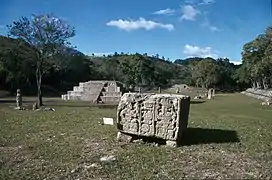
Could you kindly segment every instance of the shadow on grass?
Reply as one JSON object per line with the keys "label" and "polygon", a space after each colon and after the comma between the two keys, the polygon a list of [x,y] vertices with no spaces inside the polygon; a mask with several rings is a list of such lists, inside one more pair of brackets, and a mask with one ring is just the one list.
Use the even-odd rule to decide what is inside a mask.
{"label": "shadow on grass", "polygon": [[207,102],[205,101],[190,101],[190,104],[201,104]]}
{"label": "shadow on grass", "polygon": [[184,134],[181,142],[181,146],[184,145],[191,145],[202,144],[219,143],[223,143],[240,142],[240,141],[237,135],[236,131],[226,130],[214,129],[194,128],[187,128],[187,129]]}

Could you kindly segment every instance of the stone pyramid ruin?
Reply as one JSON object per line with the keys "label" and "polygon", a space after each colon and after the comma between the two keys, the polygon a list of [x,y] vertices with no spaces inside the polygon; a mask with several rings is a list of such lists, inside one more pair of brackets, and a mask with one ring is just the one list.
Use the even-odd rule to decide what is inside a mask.
{"label": "stone pyramid ruin", "polygon": [[117,103],[119,102],[122,95],[121,89],[123,86],[120,82],[114,81],[87,81],[89,82],[79,83],[79,86],[75,86],[73,87],[73,91],[68,91],[67,94],[62,95],[62,100],[73,100],[88,101],[96,103]]}

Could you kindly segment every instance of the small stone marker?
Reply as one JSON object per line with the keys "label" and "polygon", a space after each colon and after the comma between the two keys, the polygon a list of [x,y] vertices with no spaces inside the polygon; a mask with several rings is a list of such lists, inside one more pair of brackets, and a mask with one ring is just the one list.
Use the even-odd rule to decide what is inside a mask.
{"label": "small stone marker", "polygon": [[17,89],[16,100],[16,109],[20,109],[22,106],[22,98],[20,89]]}
{"label": "small stone marker", "polygon": [[104,156],[100,158],[101,163],[102,162],[107,162],[114,161],[117,159],[112,155],[108,156]]}
{"label": "small stone marker", "polygon": [[108,125],[114,125],[114,123],[113,120],[114,122],[113,118],[109,118],[103,117],[103,124]]}
{"label": "small stone marker", "polygon": [[190,107],[190,98],[189,96],[173,94],[158,94],[142,93],[144,94],[136,93],[125,93],[121,98],[117,110],[117,130],[118,128],[117,138],[119,141],[123,139],[130,141],[132,136],[141,136],[154,137],[166,140],[166,145],[173,146],[177,146],[180,141],[183,134],[187,127]]}

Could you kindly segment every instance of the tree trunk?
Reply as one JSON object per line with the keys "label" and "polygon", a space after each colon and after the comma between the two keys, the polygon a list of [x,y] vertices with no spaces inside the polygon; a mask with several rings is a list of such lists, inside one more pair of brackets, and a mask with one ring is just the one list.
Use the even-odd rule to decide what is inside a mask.
{"label": "tree trunk", "polygon": [[43,106],[42,95],[41,84],[39,84],[38,87],[38,95],[37,99],[38,97],[37,105],[38,107]]}
{"label": "tree trunk", "polygon": [[263,87],[265,90],[268,89],[267,78],[265,77],[262,79]]}
{"label": "tree trunk", "polygon": [[259,81],[255,82],[257,83],[257,89],[260,89],[261,87],[260,82]]}
{"label": "tree trunk", "polygon": [[41,87],[42,81],[42,74],[39,67],[37,67],[36,73],[37,89],[37,107],[40,108],[38,107],[43,106],[42,95],[42,91]]}
{"label": "tree trunk", "polygon": [[256,84],[255,81],[252,81],[252,88],[256,89],[254,88],[256,88]]}

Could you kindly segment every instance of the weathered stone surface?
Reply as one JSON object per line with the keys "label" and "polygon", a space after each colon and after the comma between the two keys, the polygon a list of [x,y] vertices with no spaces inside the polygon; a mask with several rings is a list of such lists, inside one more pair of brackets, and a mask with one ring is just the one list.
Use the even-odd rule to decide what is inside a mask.
{"label": "weathered stone surface", "polygon": [[166,145],[172,147],[176,147],[177,146],[177,142],[175,141],[168,140],[167,142],[166,140]]}
{"label": "weathered stone surface", "polygon": [[77,100],[95,102],[101,102],[105,103],[110,102],[116,102],[118,103],[122,95],[121,88],[120,89],[121,84],[115,81],[89,81],[84,83],[79,83],[79,86],[77,86],[73,87],[73,91],[68,91],[67,94],[61,96],[62,101],[63,100]]}
{"label": "weathered stone surface", "polygon": [[117,135],[117,141],[126,142],[128,143],[132,141],[132,136],[124,133],[118,132]]}
{"label": "weathered stone surface", "polygon": [[254,98],[259,99],[266,101],[270,101],[272,98],[272,90],[270,89],[271,90],[256,89],[252,88],[248,88],[246,91],[240,92],[243,94]]}
{"label": "weathered stone surface", "polygon": [[133,135],[155,137],[177,142],[181,139],[182,134],[187,127],[190,107],[190,97],[185,95],[163,94],[151,94],[129,93],[125,93],[122,97],[119,103],[117,110],[117,128],[119,132]]}

